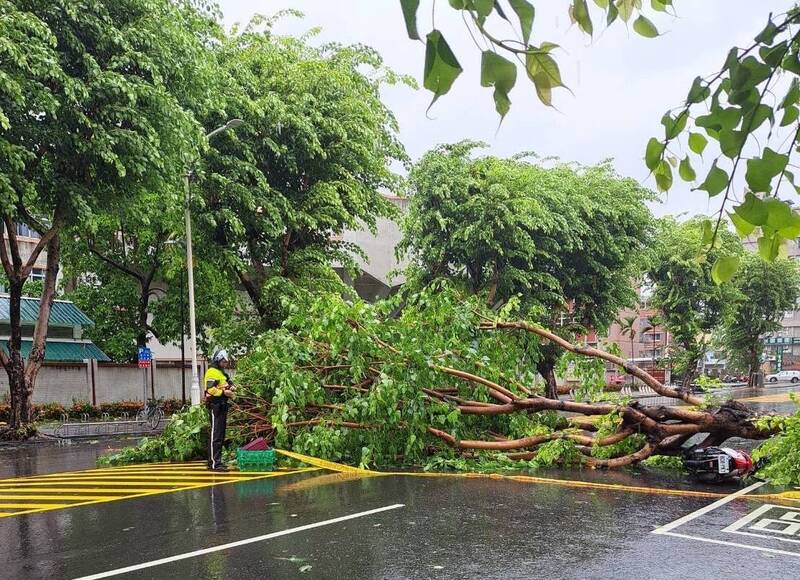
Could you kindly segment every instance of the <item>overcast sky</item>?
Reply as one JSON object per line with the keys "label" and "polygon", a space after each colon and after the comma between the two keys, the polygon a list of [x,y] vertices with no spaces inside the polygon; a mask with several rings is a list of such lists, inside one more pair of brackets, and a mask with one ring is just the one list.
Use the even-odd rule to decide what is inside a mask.
{"label": "overcast sky", "polygon": [[[538,1],[532,42],[538,44],[547,39],[564,47],[555,53],[565,82],[575,95],[563,90],[554,91],[555,111],[540,104],[530,83],[521,76],[511,96],[512,108],[499,131],[491,90],[479,87],[479,53],[456,12],[439,0],[435,23],[444,33],[465,70],[450,92],[432,107],[429,119],[424,113],[431,99],[428,91],[397,87],[384,90],[384,102],[397,114],[401,128],[401,138],[413,160],[440,143],[471,139],[488,142],[492,154],[506,156],[525,150],[590,164],[612,157],[618,172],[655,187],[642,160],[648,138],[664,134],[659,120],[665,111],[682,103],[694,77],[718,71],[730,47],[747,45],[764,26],[769,11],[784,12],[792,3],[787,0],[675,0],[679,18],[661,14],[653,18],[663,36],[646,40],[617,23],[604,32],[599,13],[594,11],[596,33],[593,41],[570,24],[567,14],[568,0]],[[425,46],[407,38],[399,0],[220,0],[226,24],[245,23],[256,13],[270,15],[284,8],[297,8],[306,15],[302,20],[287,18],[276,28],[279,33],[297,35],[317,26],[323,30],[315,42],[363,43],[377,49],[391,68],[421,81]],[[705,192],[694,192],[676,176],[676,186],[654,211],[658,214],[683,212],[700,213],[716,211],[717,200],[710,206]],[[430,0],[421,0],[419,26],[422,36],[431,28]],[[706,175],[697,165],[698,175]]]}

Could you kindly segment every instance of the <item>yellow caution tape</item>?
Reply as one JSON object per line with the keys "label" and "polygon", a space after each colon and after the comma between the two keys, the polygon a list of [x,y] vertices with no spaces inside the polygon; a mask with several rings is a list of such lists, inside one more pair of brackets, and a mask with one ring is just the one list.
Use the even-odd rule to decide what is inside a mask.
{"label": "yellow caution tape", "polygon": [[[717,498],[725,497],[730,494],[714,492],[649,487],[570,480],[523,475],[506,475],[494,473],[477,473],[473,472],[461,473],[419,472],[382,472],[358,468],[297,453],[275,448],[276,452],[306,464],[344,474],[356,474],[364,476],[393,476],[483,478],[579,488],[598,489],[613,491],[692,497]],[[776,494],[757,494],[741,496],[742,499],[779,500],[800,501],[800,492],[788,491]]]}
{"label": "yellow caution tape", "polygon": [[275,449],[275,452],[304,463],[332,471],[343,473],[356,473],[364,475],[383,475],[383,473],[359,468],[341,464],[308,456],[280,449]]}

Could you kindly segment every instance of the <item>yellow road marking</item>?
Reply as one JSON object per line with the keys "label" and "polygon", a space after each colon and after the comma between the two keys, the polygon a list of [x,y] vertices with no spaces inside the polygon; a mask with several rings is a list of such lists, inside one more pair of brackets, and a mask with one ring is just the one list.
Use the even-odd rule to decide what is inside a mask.
{"label": "yellow road marking", "polygon": [[[772,403],[789,402],[791,401],[790,392],[780,393],[772,394],[740,399],[740,401],[747,402],[755,402]],[[792,394],[799,394],[796,392]]]}
{"label": "yellow road marking", "polygon": [[159,491],[158,489],[150,488],[121,488],[117,489],[99,488],[53,487],[46,487],[45,489],[12,487],[7,488],[0,486],[0,493],[7,493],[12,492],[22,494],[42,493],[43,491],[55,493],[72,493],[103,494],[120,496],[124,496],[133,493],[144,493],[152,491]]}
{"label": "yellow road marking", "polygon": [[[0,500],[50,500],[73,501],[104,499],[114,499],[114,497],[107,496],[89,495],[69,495],[56,494],[52,495],[27,495],[23,496],[17,495],[0,495]],[[121,496],[116,496],[117,498],[125,496]]]}
{"label": "yellow road marking", "polygon": [[59,477],[45,478],[33,478],[26,480],[32,482],[67,481],[95,481],[102,482],[107,481],[111,482],[116,481],[122,482],[131,481],[157,481],[166,482],[170,481],[181,482],[195,482],[249,479],[248,477],[223,475],[217,476],[182,476],[178,475],[174,476],[148,475],[103,475],[95,476],[88,474],[89,475],[71,476],[67,475]]}
{"label": "yellow road marking", "polygon": [[103,472],[99,473],[89,472],[75,473],[53,474],[43,476],[38,476],[16,479],[19,480],[40,480],[63,479],[67,478],[76,479],[106,479],[143,478],[143,477],[159,479],[204,479],[250,477],[245,472],[221,472],[217,473],[211,472],[187,473],[149,472],[125,472],[115,473]]}
{"label": "yellow road marking", "polygon": [[28,482],[20,482],[7,484],[3,484],[3,487],[46,487],[55,484],[61,484],[79,486],[85,485],[88,486],[94,486],[101,485],[107,487],[139,487],[139,484],[147,485],[149,487],[181,487],[185,484],[178,483],[152,482],[144,480],[137,482],[125,482],[103,481],[99,482],[95,481],[80,481],[70,480],[64,481],[52,480],[49,482],[36,481]]}
{"label": "yellow road marking", "polygon": [[[601,489],[627,492],[696,497],[725,497],[730,494],[702,491],[659,488],[569,480],[522,475],[509,475],[493,473],[442,473],[420,472],[382,472],[362,469],[283,450],[275,449],[276,452],[304,463],[340,473],[367,476],[390,476],[437,477],[484,478],[581,488]],[[800,501],[800,495],[796,492],[781,492],[783,493],[742,496],[742,499],[759,499]]]}
{"label": "yellow road marking", "polygon": [[[0,518],[39,513],[61,509],[99,504],[182,491],[193,490],[232,483],[251,481],[312,471],[317,471],[313,468],[305,468],[292,471],[258,472],[229,472],[224,478],[214,474],[201,478],[191,477],[187,480],[182,476],[169,482],[161,481],[152,481],[153,474],[143,473],[132,478],[136,483],[119,481],[114,479],[93,477],[93,470],[12,479],[0,480],[0,493],[9,495],[0,495],[0,501],[7,496],[14,503],[0,503]],[[101,493],[107,495],[48,495],[56,490],[68,490],[72,493]],[[46,497],[52,497],[63,503],[39,503]],[[27,500],[34,500],[38,503],[21,503]],[[91,486],[86,488],[76,487],[84,485]],[[41,495],[27,495],[32,493]],[[237,476],[231,477],[231,473]]]}
{"label": "yellow road marking", "polygon": [[[0,509],[20,509],[31,510],[32,508],[37,510],[52,509],[57,509],[70,506],[67,504],[35,504],[13,503],[0,503]],[[3,514],[3,517],[14,515],[12,512],[8,514]]]}

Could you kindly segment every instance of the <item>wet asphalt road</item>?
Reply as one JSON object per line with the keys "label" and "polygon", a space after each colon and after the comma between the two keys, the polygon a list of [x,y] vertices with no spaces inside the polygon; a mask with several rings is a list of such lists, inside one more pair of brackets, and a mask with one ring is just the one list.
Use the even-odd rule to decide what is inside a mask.
{"label": "wet asphalt road", "polygon": [[[729,495],[739,487],[704,487],[677,474],[644,470],[628,472],[554,471],[536,476],[620,485],[620,489],[597,489],[483,478],[429,478],[402,476],[358,478],[320,471],[282,476],[0,519],[0,579],[78,578],[196,551],[399,504],[403,507],[146,568],[115,577],[135,579],[404,578],[693,579],[800,578],[800,504],[777,500],[736,499],[674,528],[679,537],[652,534],[653,530],[712,504],[717,498],[638,493],[627,489],[633,486],[708,491]],[[134,443],[130,440],[60,445],[0,446],[0,478],[93,468],[100,453]],[[791,402],[752,402],[760,410],[792,411]],[[738,398],[784,393],[784,388],[737,392]],[[785,520],[783,525],[766,522],[761,519]],[[762,488],[751,493],[768,493]]]}
{"label": "wet asphalt road", "polygon": [[[764,504],[758,500],[736,500],[676,530],[695,537],[773,546],[798,553],[791,556],[650,533],[656,528],[710,504],[715,499],[646,494],[620,490],[585,489],[483,478],[425,478],[404,476],[357,478],[319,471],[0,519],[0,541],[6,548],[0,555],[0,577],[9,579],[76,578],[396,504],[405,507],[121,575],[130,579],[391,578],[616,578],[797,578],[800,545],[767,538],[735,537],[721,530]],[[737,488],[706,488],[671,474],[574,472],[536,473],[540,475],[634,486],[700,489],[729,493]],[[74,459],[70,468],[90,467],[103,445],[76,445],[64,448],[24,447],[12,452],[34,464],[39,453],[51,463],[59,453],[64,464]]]}

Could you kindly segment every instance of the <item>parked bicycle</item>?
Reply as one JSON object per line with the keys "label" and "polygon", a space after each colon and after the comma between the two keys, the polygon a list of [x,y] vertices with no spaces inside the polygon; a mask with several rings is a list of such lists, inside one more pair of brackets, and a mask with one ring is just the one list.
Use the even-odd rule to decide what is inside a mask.
{"label": "parked bicycle", "polygon": [[148,399],[148,400],[145,406],[137,415],[137,420],[146,424],[153,430],[157,428],[165,415],[158,399]]}

